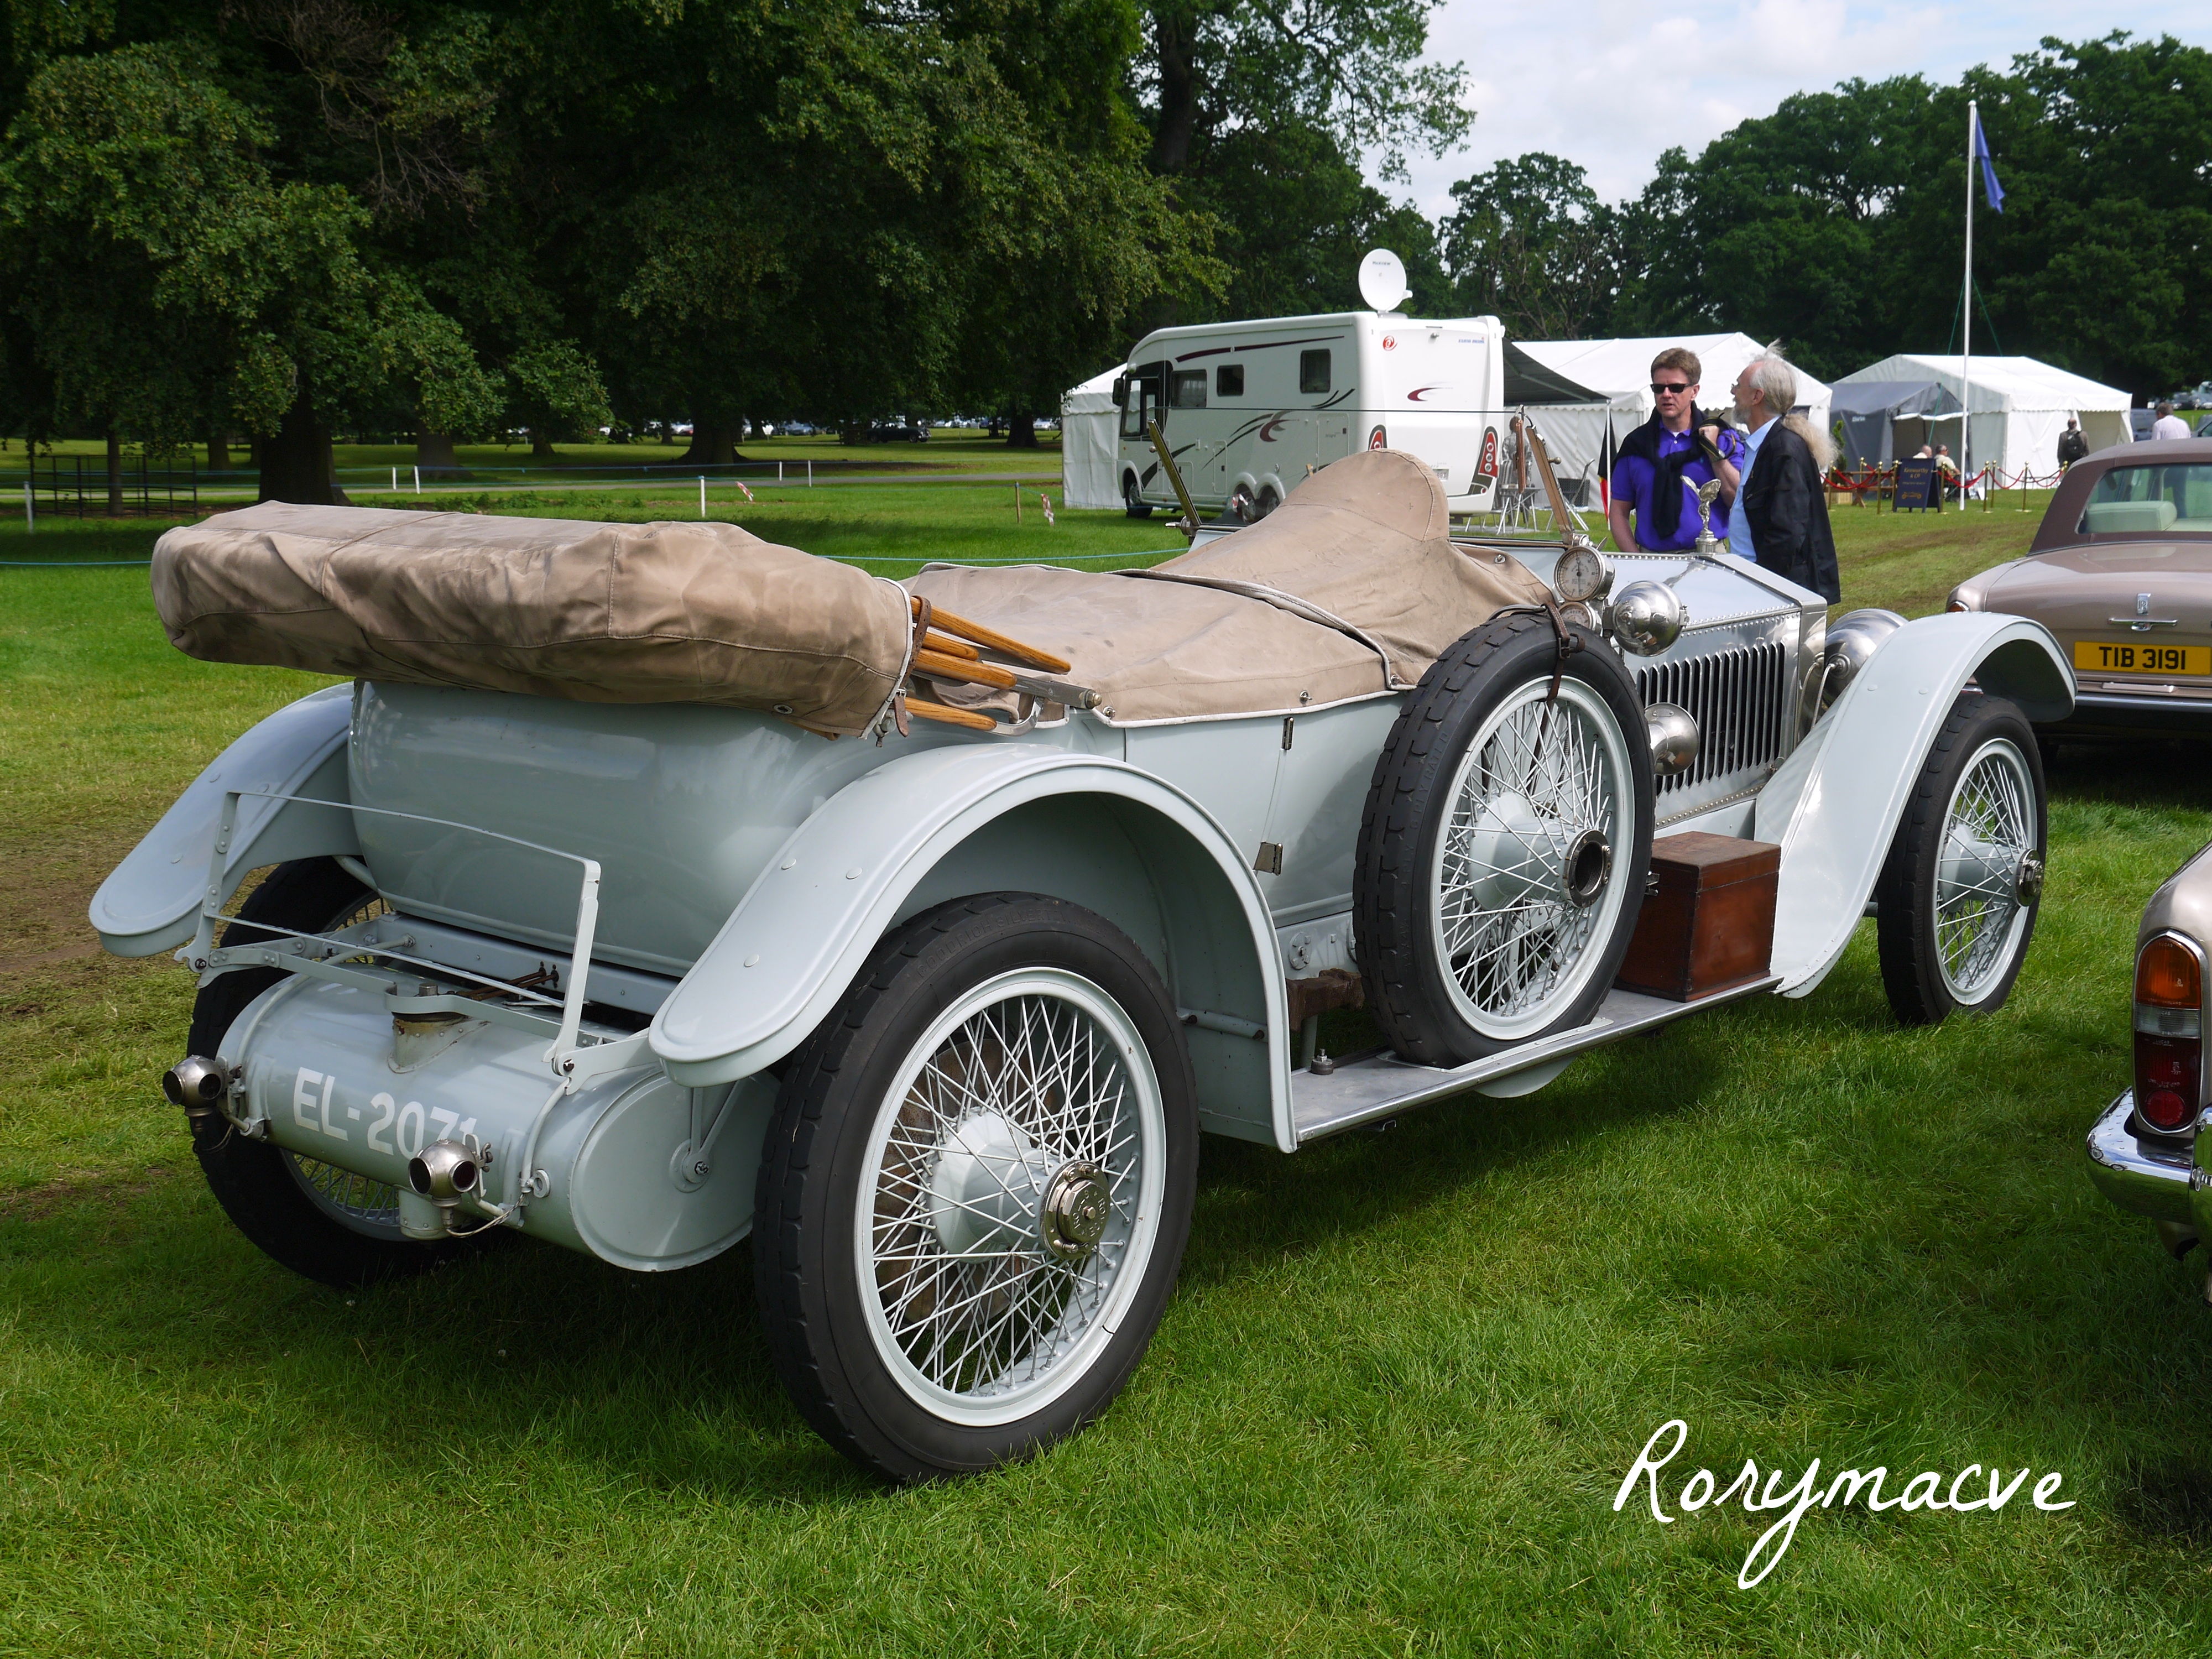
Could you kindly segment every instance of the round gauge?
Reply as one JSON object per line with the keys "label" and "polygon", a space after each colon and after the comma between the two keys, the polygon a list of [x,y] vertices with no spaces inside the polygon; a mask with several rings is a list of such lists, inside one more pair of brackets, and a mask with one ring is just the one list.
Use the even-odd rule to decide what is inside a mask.
{"label": "round gauge", "polygon": [[1570,547],[1555,563],[1553,586],[1563,599],[1570,600],[1589,600],[1602,595],[1609,588],[1613,573],[1609,564],[1597,550],[1585,544]]}

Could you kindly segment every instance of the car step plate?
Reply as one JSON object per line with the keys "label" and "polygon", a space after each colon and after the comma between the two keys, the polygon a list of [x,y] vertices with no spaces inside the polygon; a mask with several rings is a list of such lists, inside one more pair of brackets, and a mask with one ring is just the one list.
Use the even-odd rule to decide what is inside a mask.
{"label": "car step plate", "polygon": [[1300,1145],[1537,1068],[1559,1063],[1589,1049],[1704,1010],[1773,988],[1779,976],[1771,975],[1686,1002],[1616,989],[1607,994],[1595,1018],[1586,1024],[1453,1069],[1409,1063],[1384,1050],[1341,1060],[1329,1076],[1300,1070],[1292,1074],[1292,1115]]}

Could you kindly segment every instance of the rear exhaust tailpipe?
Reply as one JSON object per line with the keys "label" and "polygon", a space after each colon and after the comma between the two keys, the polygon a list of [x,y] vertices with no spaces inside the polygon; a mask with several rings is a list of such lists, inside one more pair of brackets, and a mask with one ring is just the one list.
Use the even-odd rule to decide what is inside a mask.
{"label": "rear exhaust tailpipe", "polygon": [[232,1087],[232,1073],[222,1060],[194,1055],[185,1058],[163,1074],[161,1085],[167,1098],[184,1109],[195,1136],[212,1127],[222,1117],[222,1103]]}

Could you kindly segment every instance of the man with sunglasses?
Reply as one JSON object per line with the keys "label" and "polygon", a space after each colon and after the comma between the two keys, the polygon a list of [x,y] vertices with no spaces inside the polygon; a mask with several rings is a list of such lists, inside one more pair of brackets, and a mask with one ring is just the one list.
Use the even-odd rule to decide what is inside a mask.
{"label": "man with sunglasses", "polygon": [[1722,487],[1711,514],[1715,536],[1727,539],[1729,510],[1739,486],[1744,446],[1740,434],[1694,406],[1702,367],[1696,355],[1683,348],[1668,348],[1654,358],[1650,373],[1655,415],[1622,442],[1613,474],[1607,520],[1616,547],[1666,552],[1692,547],[1701,527],[1696,496],[1697,486],[1717,478]]}

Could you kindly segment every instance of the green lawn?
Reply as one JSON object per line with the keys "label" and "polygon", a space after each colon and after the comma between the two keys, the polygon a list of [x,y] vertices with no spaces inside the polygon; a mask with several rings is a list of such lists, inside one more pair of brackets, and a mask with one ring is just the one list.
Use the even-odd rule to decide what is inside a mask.
{"label": "green lawn", "polygon": [[[1533,1097],[1443,1106],[1297,1155],[1209,1140],[1182,1286],[1130,1389],[1096,1428],[1027,1466],[925,1491],[882,1492],[816,1441],[781,1397],[754,1324],[746,1250],[683,1274],[642,1279],[527,1243],[426,1281],[346,1299],[291,1278],[252,1252],[214,1206],[155,1077],[179,1051],[191,988],[178,969],[79,954],[89,888],[215,749],[311,678],[188,662],[164,643],[138,568],[0,569],[0,994],[9,1040],[0,1057],[0,1655],[826,1653],[2203,1654],[2212,1641],[2212,1313],[2199,1300],[2203,1257],[2180,1267],[2089,1188],[2080,1135],[2125,1078],[2128,951],[2142,899],[2212,829],[2212,780],[2197,748],[2068,752],[2055,778],[2051,886],[2035,946],[2011,1004],[1991,1019],[1905,1032],[1887,1013],[1867,927],[1827,983],[1805,1001],[1759,999],[1591,1055]],[[1737,1590],[1736,1568],[1768,1520],[1729,1505],[1663,1525],[1611,1499],[1645,1439],[1678,1416],[1692,1433],[1668,1474],[1804,1467],[2062,1471],[2063,1513],[1814,1512],[1765,1584]],[[1008,558],[1143,552],[1173,541],[1158,526],[1070,513],[1049,531],[983,486],[764,498],[743,520],[763,534],[848,556]],[[1923,520],[1838,510],[1847,601],[1929,611],[1957,577],[2020,550],[2036,520],[2013,511]],[[0,531],[0,556],[143,557],[150,530]]]}

